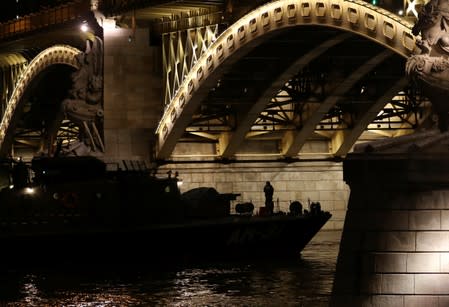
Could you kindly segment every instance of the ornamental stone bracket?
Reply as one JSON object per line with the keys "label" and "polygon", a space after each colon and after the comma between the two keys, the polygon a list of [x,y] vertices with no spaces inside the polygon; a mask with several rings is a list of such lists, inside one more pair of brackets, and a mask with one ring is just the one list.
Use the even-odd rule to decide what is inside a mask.
{"label": "ornamental stone bracket", "polygon": [[449,104],[447,100],[449,93],[449,0],[432,0],[423,7],[418,16],[418,20],[412,30],[413,35],[417,36],[416,44],[420,52],[409,57],[406,64],[406,71],[407,75],[422,85],[424,94],[431,100],[434,111],[438,116],[438,126],[441,131],[447,131],[449,127]]}

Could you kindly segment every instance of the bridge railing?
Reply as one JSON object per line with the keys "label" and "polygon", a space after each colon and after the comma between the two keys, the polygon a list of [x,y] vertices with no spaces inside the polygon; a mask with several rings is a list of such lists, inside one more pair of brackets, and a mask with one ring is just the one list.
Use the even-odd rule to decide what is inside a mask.
{"label": "bridge railing", "polygon": [[58,24],[62,24],[81,17],[86,14],[86,12],[90,11],[90,5],[87,1],[76,2],[68,3],[63,5],[21,17],[4,23],[0,23],[0,39],[4,39],[28,32],[34,31],[39,29]]}

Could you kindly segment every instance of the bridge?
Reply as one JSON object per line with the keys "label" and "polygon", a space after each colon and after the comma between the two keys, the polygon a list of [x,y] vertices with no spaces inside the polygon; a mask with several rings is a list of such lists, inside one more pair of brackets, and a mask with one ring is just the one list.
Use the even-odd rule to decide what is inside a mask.
{"label": "bridge", "polygon": [[[58,139],[67,145],[77,136],[79,128],[68,120],[60,129],[50,127],[56,112],[49,100],[62,101],[70,85],[70,71],[78,68],[75,58],[77,54],[83,52],[88,33],[82,34],[78,28],[83,23],[98,24],[93,34],[102,36],[106,45],[119,33],[125,36],[129,47],[135,45],[137,32],[148,28],[148,50],[161,52],[152,61],[160,61],[154,75],[160,74],[161,80],[151,81],[157,92],[142,101],[156,110],[144,110],[152,120],[144,123],[135,123],[136,129],[148,129],[146,151],[138,154],[141,159],[157,161],[241,161],[259,159],[294,161],[304,159],[338,159],[344,157],[357,142],[407,134],[432,123],[430,103],[404,76],[405,59],[415,50],[415,38],[410,31],[413,23],[386,10],[361,1],[286,1],[240,5],[218,1],[166,2],[156,5],[125,1],[102,1],[96,17],[89,16],[90,3],[76,1],[40,13],[39,17],[25,16],[2,26],[2,34],[9,42],[3,44],[3,82],[1,138],[1,151],[3,155],[14,152],[18,155],[29,155],[40,151],[49,152]],[[58,87],[61,93],[38,86],[31,92],[39,74],[49,78],[66,79],[66,83]],[[110,99],[109,83],[105,79],[105,111],[120,99]],[[25,116],[33,124],[13,119],[23,109],[30,109]],[[106,63],[105,76],[115,68]],[[47,113],[50,118],[42,119],[42,113]],[[42,95],[56,95],[54,99]],[[35,103],[30,100],[48,101]],[[52,72],[58,69],[65,72]]]}
{"label": "bridge", "polygon": [[[257,187],[267,180],[276,180],[280,208],[287,207],[290,200],[298,198],[305,203],[310,198],[323,202],[324,208],[335,213],[330,228],[342,228],[349,188],[342,182],[341,161],[357,143],[410,134],[417,130],[435,126],[431,105],[418,86],[405,77],[405,61],[416,49],[416,37],[411,34],[412,22],[392,12],[363,1],[278,1],[272,2],[236,1],[161,1],[156,4],[144,1],[70,1],[63,5],[47,8],[1,24],[2,93],[0,135],[0,155],[29,158],[37,154],[54,154],[58,147],[67,154],[91,153],[109,160],[125,159],[146,161],[158,167],[160,173],[174,168],[184,174],[185,189],[210,182],[225,192],[242,194],[245,200],[263,203],[263,195]],[[91,44],[96,36],[101,39],[100,73],[93,74],[88,66],[95,66]],[[86,104],[84,98],[87,94],[98,97]]]}
{"label": "bridge", "polygon": [[0,156],[22,157],[26,160],[37,154],[54,154],[58,149],[66,154],[90,153],[108,160],[143,160],[157,167],[161,173],[174,168],[184,174],[185,189],[208,183],[225,192],[242,194],[243,200],[263,203],[263,195],[257,187],[267,180],[276,180],[281,209],[287,207],[290,200],[299,199],[305,203],[310,198],[323,202],[324,208],[335,213],[330,228],[342,228],[349,190],[342,180],[341,161],[357,143],[405,135],[436,125],[431,105],[418,86],[405,77],[405,61],[416,49],[416,37],[410,33],[413,22],[394,13],[398,8],[390,5],[390,11],[363,1],[305,1],[193,1],[93,1],[69,1],[65,4],[44,9],[1,24],[2,100],[0,131]]}
{"label": "bridge", "polygon": [[[243,200],[262,202],[262,183],[269,180],[275,183],[278,210],[284,210],[293,198],[306,202],[308,198],[321,201],[324,209],[332,212],[334,216],[328,227],[342,230],[350,191],[343,181],[342,162],[356,145],[369,141],[401,137],[435,127],[438,121],[431,104],[419,84],[405,75],[406,60],[419,52],[412,29],[416,19],[398,14],[403,5],[388,0],[383,8],[361,0],[195,1],[108,0],[98,1],[79,0],[52,7],[0,24],[0,57],[2,84],[0,139],[0,156],[26,157],[38,154],[95,154],[106,160],[123,159],[141,159],[153,164],[160,173],[173,169],[180,170],[187,188],[210,184],[222,191],[242,194]],[[416,293],[384,283],[382,290],[371,292],[369,285],[379,285],[374,278],[364,290],[371,303],[388,299],[392,295],[403,304]],[[405,269],[393,273],[408,280],[409,272]],[[392,277],[383,272],[374,276]]]}

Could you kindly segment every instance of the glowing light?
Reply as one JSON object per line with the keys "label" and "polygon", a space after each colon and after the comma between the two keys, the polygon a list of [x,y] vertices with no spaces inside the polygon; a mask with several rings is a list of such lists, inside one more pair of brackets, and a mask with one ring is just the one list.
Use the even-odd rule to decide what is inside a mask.
{"label": "glowing light", "polygon": [[25,194],[34,194],[35,191],[34,188],[30,187],[26,187],[25,190]]}
{"label": "glowing light", "polygon": [[108,18],[103,20],[103,29],[108,31],[113,30],[117,28],[119,28],[117,24],[116,26],[116,20]]}
{"label": "glowing light", "polygon": [[177,183],[177,187],[179,188],[183,185],[183,181],[182,180],[178,180]]}
{"label": "glowing light", "polygon": [[87,32],[89,29],[88,25],[85,23],[84,22],[81,26],[81,31],[83,32]]}
{"label": "glowing light", "polygon": [[411,11],[412,12],[414,16],[418,17],[418,14],[416,10],[416,3],[414,2],[409,2],[409,4],[407,8],[406,12],[408,15]]}
{"label": "glowing light", "polygon": [[398,13],[399,16],[403,16],[404,12],[403,10],[399,10]]}
{"label": "glowing light", "polygon": [[[416,8],[420,5],[424,5],[428,2],[430,1],[426,0],[404,0],[404,1],[405,15],[412,15],[418,18],[418,12]],[[403,13],[399,15],[401,15],[404,14],[404,12],[402,11]]]}

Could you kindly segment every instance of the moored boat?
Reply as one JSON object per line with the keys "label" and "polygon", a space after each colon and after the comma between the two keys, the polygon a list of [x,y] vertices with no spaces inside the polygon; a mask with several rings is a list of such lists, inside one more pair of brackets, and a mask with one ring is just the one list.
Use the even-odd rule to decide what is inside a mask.
{"label": "moored boat", "polygon": [[38,263],[75,262],[164,261],[210,259],[221,257],[228,259],[252,256],[297,255],[330,218],[331,214],[320,209],[318,204],[314,204],[310,211],[304,210],[299,202],[293,202],[288,213],[279,212],[274,214],[253,214],[253,205],[249,203],[237,204],[235,213],[231,213],[231,201],[236,199],[239,194],[219,193],[214,189],[206,187],[193,189],[184,193],[180,192],[176,175],[161,178],[151,175],[145,165],[137,163],[129,164],[125,167],[113,167],[94,157],[39,157],[33,159],[30,169],[22,163],[16,163],[11,170],[11,185],[0,190],[0,243],[2,247],[2,263]]}

